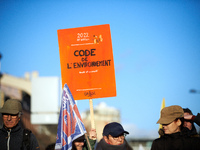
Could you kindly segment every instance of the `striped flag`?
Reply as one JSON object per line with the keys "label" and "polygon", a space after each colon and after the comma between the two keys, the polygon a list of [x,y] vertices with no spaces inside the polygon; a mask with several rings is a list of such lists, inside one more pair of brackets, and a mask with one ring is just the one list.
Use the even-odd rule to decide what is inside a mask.
{"label": "striped flag", "polygon": [[55,150],[71,150],[72,148],[72,142],[79,137],[85,134],[86,132],[86,130],[84,126],[80,115],[76,104],[70,91],[67,85],[68,84],[65,84],[63,89],[61,106],[57,132],[57,137],[55,146]]}

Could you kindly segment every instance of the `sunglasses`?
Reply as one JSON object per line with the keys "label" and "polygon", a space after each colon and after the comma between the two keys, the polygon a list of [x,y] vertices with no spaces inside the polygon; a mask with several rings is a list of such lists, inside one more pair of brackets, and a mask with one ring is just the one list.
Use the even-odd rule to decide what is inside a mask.
{"label": "sunglasses", "polygon": [[18,116],[18,114],[13,114],[15,115],[11,114],[2,114],[3,118],[8,118],[9,116],[13,119],[16,119]]}

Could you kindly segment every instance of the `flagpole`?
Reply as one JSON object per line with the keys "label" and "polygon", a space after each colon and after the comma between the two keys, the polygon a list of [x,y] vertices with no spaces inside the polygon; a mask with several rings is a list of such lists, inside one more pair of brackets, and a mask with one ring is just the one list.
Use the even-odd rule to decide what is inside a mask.
{"label": "flagpole", "polygon": [[[165,106],[165,99],[164,97],[161,105],[161,111]],[[162,127],[161,123],[159,126],[159,129],[163,128]]]}
{"label": "flagpole", "polygon": [[86,132],[85,134],[85,137],[89,147],[89,150],[92,150],[88,137]]}
{"label": "flagpole", "polygon": [[91,128],[95,129],[94,115],[93,106],[93,100],[91,99],[89,99],[90,106],[90,110],[91,122]]}
{"label": "flagpole", "polygon": [[[165,99],[164,97],[161,105],[161,111],[165,106]],[[159,126],[159,130],[163,128],[163,127],[160,123]]]}
{"label": "flagpole", "polygon": [[[93,104],[93,100],[91,99],[89,99],[90,109],[91,125],[91,128],[95,129],[94,117]],[[85,134],[85,137],[89,147],[89,150],[92,150],[88,137],[86,132]]]}

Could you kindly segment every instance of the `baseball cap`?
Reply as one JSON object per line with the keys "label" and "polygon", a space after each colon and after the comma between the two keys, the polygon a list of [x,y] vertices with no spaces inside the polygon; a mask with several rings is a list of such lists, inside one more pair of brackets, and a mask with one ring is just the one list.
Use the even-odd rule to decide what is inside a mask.
{"label": "baseball cap", "polygon": [[0,113],[15,114],[19,114],[17,113],[22,112],[22,106],[20,101],[15,99],[9,99],[6,101],[5,102],[3,106],[0,110]]}
{"label": "baseball cap", "polygon": [[160,118],[157,122],[157,123],[164,124],[168,124],[174,121],[175,119],[184,117],[184,112],[182,108],[183,107],[181,107],[177,105],[171,105],[173,106],[166,107],[161,110],[161,114]]}
{"label": "baseball cap", "polygon": [[129,132],[125,131],[122,126],[122,125],[116,122],[112,122],[108,124],[104,127],[103,132],[103,136],[107,136],[110,135],[114,137],[116,137],[122,134],[123,133],[129,134]]}

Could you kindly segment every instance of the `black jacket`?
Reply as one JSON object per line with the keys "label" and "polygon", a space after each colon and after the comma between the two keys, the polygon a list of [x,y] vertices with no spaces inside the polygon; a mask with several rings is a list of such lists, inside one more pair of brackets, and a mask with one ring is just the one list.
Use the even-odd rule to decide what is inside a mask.
{"label": "black jacket", "polygon": [[198,113],[196,117],[195,117],[193,121],[199,126],[200,126],[200,113]]}
{"label": "black jacket", "polygon": [[199,127],[200,125],[200,114],[198,113],[197,115],[191,123],[192,123],[192,128],[189,133],[191,137],[200,137],[196,130],[196,127],[195,129],[194,123],[196,123]]}
{"label": "black jacket", "polygon": [[160,137],[162,138],[155,139],[152,144],[151,150],[200,150],[200,138],[190,137],[186,135],[184,135],[180,132],[177,132],[177,133],[166,135],[166,134]]}
{"label": "black jacket", "polygon": [[125,142],[121,145],[111,145],[107,143],[106,143],[104,139],[100,139],[102,140],[97,144],[96,150],[133,150],[128,144],[126,140],[123,141]]}
{"label": "black jacket", "polygon": [[[1,130],[0,128],[0,149],[3,150],[7,150],[7,142],[9,142],[9,149],[12,150],[21,150],[23,138],[23,130],[19,124],[16,125],[16,126],[11,129],[10,133],[8,131],[10,130],[7,130],[4,126]],[[30,134],[30,150],[40,150],[38,143],[35,137],[31,132]],[[23,150],[26,150],[26,147],[24,146]],[[10,134],[10,137],[9,139],[8,134]]]}

